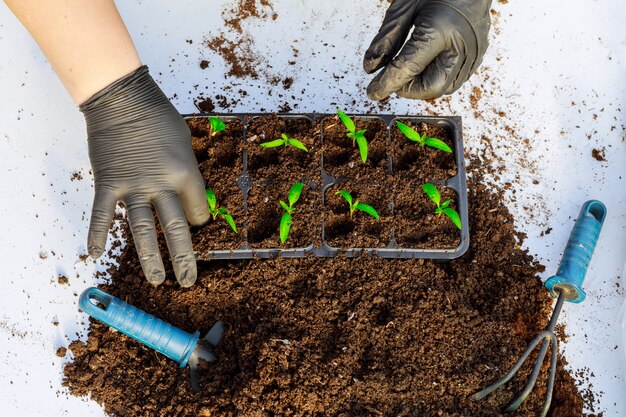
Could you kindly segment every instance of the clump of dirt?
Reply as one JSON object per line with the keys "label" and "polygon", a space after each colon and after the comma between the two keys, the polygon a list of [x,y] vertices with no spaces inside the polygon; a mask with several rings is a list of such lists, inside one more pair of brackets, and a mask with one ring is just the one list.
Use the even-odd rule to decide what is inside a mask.
{"label": "clump of dirt", "polygon": [[67,352],[67,349],[64,347],[59,347],[56,351],[56,356],[60,358],[66,357],[65,356]]}
{"label": "clump of dirt", "polygon": [[69,283],[69,279],[64,275],[59,275],[57,278],[57,282],[62,285],[66,285]]}
{"label": "clump of dirt", "polygon": [[605,150],[603,149],[597,149],[595,147],[592,151],[592,157],[598,161],[603,162],[601,161],[606,161],[605,154]]}
{"label": "clump of dirt", "polygon": [[[74,396],[91,395],[110,415],[139,416],[166,415],[189,416],[416,416],[420,415],[465,416],[500,415],[499,411],[521,388],[531,369],[526,366],[510,384],[479,403],[469,399],[472,394],[500,377],[515,362],[530,340],[546,325],[552,301],[537,275],[544,268],[520,247],[523,236],[515,232],[513,218],[503,203],[501,191],[495,192],[478,178],[479,166],[469,187],[471,247],[463,257],[444,264],[426,260],[385,260],[378,258],[319,258],[254,260],[233,262],[215,261],[199,264],[199,279],[194,287],[182,290],[175,282],[168,257],[164,254],[169,279],[156,288],[145,281],[130,233],[117,270],[113,271],[110,283],[101,285],[102,289],[185,330],[207,331],[218,318],[226,324],[225,336],[216,353],[219,359],[215,364],[203,364],[200,393],[191,391],[188,368],[180,369],[176,363],[93,320],[87,342],[74,341],[70,346],[75,360],[65,366],[65,384]],[[582,406],[573,380],[568,376],[560,360],[551,416],[581,416]],[[523,405],[517,416],[534,417],[544,401],[545,383],[540,383]],[[159,232],[160,249],[166,251],[165,239]],[[539,379],[545,381],[547,369],[545,365]]]}
{"label": "clump of dirt", "polygon": [[255,79],[259,77],[257,69],[261,67],[261,59],[254,49],[254,38],[243,29],[242,24],[246,19],[266,19],[270,16],[273,21],[278,17],[274,12],[272,3],[268,0],[261,0],[257,5],[257,0],[238,0],[235,6],[221,13],[224,20],[224,30],[218,35],[210,37],[203,42],[205,46],[222,57],[229,69],[227,75],[239,78],[249,77]]}

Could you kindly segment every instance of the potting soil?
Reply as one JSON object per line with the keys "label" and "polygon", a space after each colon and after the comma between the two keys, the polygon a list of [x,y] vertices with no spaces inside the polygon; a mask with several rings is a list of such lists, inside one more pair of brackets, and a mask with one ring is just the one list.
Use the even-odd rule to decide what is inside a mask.
{"label": "potting soil", "polygon": [[[503,202],[502,193],[480,179],[481,167],[476,166],[469,184],[471,247],[464,257],[445,263],[422,260],[387,260],[376,258],[319,258],[200,262],[198,280],[194,287],[182,290],[174,279],[164,239],[159,229],[159,238],[168,274],[166,282],[155,289],[145,280],[131,235],[109,284],[100,286],[106,291],[185,330],[207,331],[217,319],[227,325],[223,340],[217,350],[218,363],[203,365],[200,393],[191,391],[188,368],[180,369],[176,363],[96,321],[91,322],[87,343],[76,341],[69,346],[74,358],[65,368],[65,384],[74,396],[90,395],[113,416],[497,416],[502,407],[517,394],[531,370],[525,366],[514,381],[479,403],[469,397],[501,376],[512,366],[531,339],[545,326],[551,311],[551,300],[537,275],[543,268],[521,247],[523,236],[515,231],[513,219]],[[582,416],[583,401],[572,378],[564,370],[560,359],[551,416]],[[546,366],[535,389],[516,415],[534,417],[544,402]]]}

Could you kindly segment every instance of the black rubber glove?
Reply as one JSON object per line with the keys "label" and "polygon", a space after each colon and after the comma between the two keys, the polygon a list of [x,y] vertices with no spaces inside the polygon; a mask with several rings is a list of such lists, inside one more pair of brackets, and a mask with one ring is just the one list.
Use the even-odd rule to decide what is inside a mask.
{"label": "black rubber glove", "polygon": [[[385,67],[372,81],[367,89],[368,96],[374,100],[382,100],[394,92],[402,97],[416,99],[426,99],[438,97],[456,91],[473,73],[477,69],[488,46],[488,34],[490,26],[490,12],[491,0],[394,0],[387,12],[381,28],[365,54],[364,69],[368,74]],[[412,36],[407,40],[410,30],[414,26]]]}
{"label": "black rubber glove", "polygon": [[110,85],[79,107],[87,122],[89,153],[95,180],[95,194],[88,240],[89,255],[99,257],[103,252],[117,201],[122,201],[126,207],[132,233],[144,273],[150,283],[157,285],[165,280],[165,272],[157,241],[152,206],[154,206],[166,238],[176,277],[182,287],[189,287],[196,281],[197,271],[187,220],[193,224],[201,224],[207,221],[210,215],[202,178],[192,149],[190,132],[185,122],[149,74],[147,67],[143,67]]}

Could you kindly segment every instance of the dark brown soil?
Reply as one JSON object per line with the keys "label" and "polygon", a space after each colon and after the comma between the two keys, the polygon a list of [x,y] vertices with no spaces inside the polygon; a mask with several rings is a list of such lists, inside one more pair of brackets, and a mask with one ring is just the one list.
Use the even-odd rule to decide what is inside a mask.
{"label": "dark brown soil", "polygon": [[[420,184],[400,180],[395,182],[393,195],[394,201],[394,226],[396,240],[399,246],[407,248],[424,248],[445,249],[458,247],[460,241],[460,231],[446,215],[438,216],[434,214],[436,206],[423,191]],[[456,193],[452,190],[439,187],[442,203],[448,199],[452,201],[450,207],[458,211]]]}
{"label": "dark brown soil", "polygon": [[238,146],[243,140],[243,123],[236,119],[229,120],[225,119],[226,129],[211,138],[209,135],[210,125],[207,118],[195,118],[187,120],[192,134],[192,144],[202,174],[207,183],[207,187],[213,190],[216,195],[219,207],[226,207],[233,216],[240,233],[235,234],[225,220],[219,217],[193,233],[192,238],[195,249],[203,251],[209,249],[235,249],[243,243],[241,230],[243,225],[244,216],[243,205],[243,193],[237,182],[239,177],[243,171],[243,163],[242,158],[238,150]]}
{"label": "dark brown soil", "polygon": [[[392,227],[391,196],[391,190],[386,181],[374,181],[370,178],[366,177],[358,180],[350,180],[330,187],[325,193],[325,203],[324,220],[326,225],[325,232],[325,240],[331,247],[344,248],[356,247],[361,248],[386,247],[390,244]],[[349,205],[341,195],[336,195],[337,190],[347,190],[352,196],[354,200],[358,199],[363,203],[369,204],[376,209],[380,217],[378,220],[368,214],[356,210],[350,218]]]}
{"label": "dark brown soil", "polygon": [[604,153],[604,149],[600,150],[595,148],[592,151],[592,157],[598,161],[603,162],[601,161],[606,161],[605,155]]}
{"label": "dark brown soil", "polygon": [[365,119],[359,118],[355,121],[357,131],[366,128],[365,136],[368,141],[368,156],[367,163],[363,163],[357,146],[352,144],[352,139],[346,136],[347,132],[346,128],[337,116],[332,116],[323,120],[322,125],[324,152],[323,168],[328,174],[337,178],[343,177],[357,179],[363,176],[384,175],[388,172],[387,151],[388,134],[387,125],[383,120],[374,117]]}
{"label": "dark brown soil", "polygon": [[[91,395],[110,415],[130,416],[494,416],[517,391],[530,371],[527,366],[513,382],[481,402],[471,401],[470,395],[503,375],[547,321],[552,302],[537,275],[543,269],[519,246],[524,237],[515,233],[512,218],[498,195],[476,182],[470,185],[470,225],[473,234],[471,246],[465,256],[445,264],[424,260],[384,260],[379,258],[291,259],[257,260],[233,262],[216,261],[199,264],[199,280],[192,288],[182,289],[177,285],[165,254],[168,279],[155,289],[144,279],[131,236],[109,284],[101,288],[187,331],[206,331],[218,318],[226,324],[224,339],[217,351],[218,362],[204,367],[201,393],[192,393],[187,369],[93,320],[87,342],[72,342],[74,361],[65,367],[65,384],[75,396]],[[582,416],[582,408],[574,382],[563,370],[560,361],[552,416]],[[534,417],[541,406],[545,385],[542,381],[521,408],[517,416]],[[159,235],[162,251],[167,249],[163,238]],[[545,368],[539,380],[545,381]]]}
{"label": "dark brown soil", "polygon": [[[394,172],[420,183],[447,179],[457,174],[454,152],[449,153],[427,146],[421,146],[417,143],[407,139],[394,123],[391,128],[391,140],[393,167]],[[423,123],[413,123],[408,120],[400,120],[421,134],[426,133],[428,137],[439,138],[454,150],[454,142],[444,127]]]}
{"label": "dark brown soil", "polygon": [[314,244],[318,246],[321,240],[321,222],[319,198],[319,192],[311,189],[308,179],[304,179],[305,184],[300,199],[295,205],[295,211],[292,216],[293,221],[288,239],[284,244],[280,242],[279,229],[280,220],[284,212],[283,208],[279,205],[279,200],[288,202],[287,196],[293,183],[276,179],[259,180],[251,190],[248,196],[248,241],[253,248],[304,248]]}

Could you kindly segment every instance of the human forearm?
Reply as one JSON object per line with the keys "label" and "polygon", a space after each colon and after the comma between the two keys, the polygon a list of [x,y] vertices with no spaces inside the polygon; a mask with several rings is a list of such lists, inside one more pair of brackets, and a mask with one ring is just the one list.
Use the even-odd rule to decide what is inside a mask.
{"label": "human forearm", "polygon": [[141,65],[141,61],[113,0],[4,0],[7,5],[30,33],[38,44],[73,99],[79,105],[108,85],[133,71]]}

